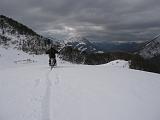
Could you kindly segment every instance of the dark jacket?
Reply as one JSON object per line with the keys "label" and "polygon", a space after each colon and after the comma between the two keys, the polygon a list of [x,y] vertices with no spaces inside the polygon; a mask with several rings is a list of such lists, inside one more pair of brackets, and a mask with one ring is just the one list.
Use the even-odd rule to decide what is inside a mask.
{"label": "dark jacket", "polygon": [[50,59],[51,58],[55,58],[56,56],[54,55],[58,53],[58,51],[53,48],[51,48],[45,52],[47,53],[45,54],[49,54]]}

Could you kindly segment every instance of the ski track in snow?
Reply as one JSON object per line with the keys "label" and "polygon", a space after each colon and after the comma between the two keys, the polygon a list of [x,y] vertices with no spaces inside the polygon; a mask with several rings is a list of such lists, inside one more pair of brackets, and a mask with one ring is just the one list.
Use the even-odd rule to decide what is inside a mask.
{"label": "ski track in snow", "polygon": [[50,114],[54,108],[51,109],[51,101],[55,101],[51,99],[53,94],[52,92],[52,88],[53,86],[51,81],[50,76],[51,73],[55,75],[55,78],[53,82],[54,82],[54,85],[58,85],[60,80],[58,74],[54,68],[51,70],[47,71],[46,76],[46,81],[45,79],[46,86],[45,93],[42,100],[42,106],[41,110],[42,108],[42,114],[41,112],[42,116],[42,120],[51,120],[51,114]]}
{"label": "ski track in snow", "polygon": [[42,109],[41,107],[42,111],[42,120],[50,120],[50,106],[51,94],[51,90],[52,84],[50,79],[49,76],[51,72],[52,71],[47,71],[46,76],[46,81],[45,79],[46,84],[46,88],[45,93],[43,97],[42,104]]}

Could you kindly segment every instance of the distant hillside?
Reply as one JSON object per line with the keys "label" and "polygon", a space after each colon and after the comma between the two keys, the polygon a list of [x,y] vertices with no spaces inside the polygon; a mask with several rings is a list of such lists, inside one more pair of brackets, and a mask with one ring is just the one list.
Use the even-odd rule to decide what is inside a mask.
{"label": "distant hillside", "polygon": [[144,44],[142,48],[138,51],[138,54],[142,56],[142,57],[146,59],[150,59],[156,57],[160,55],[160,35],[157,36],[151,40],[150,40],[145,43]]}
{"label": "distant hillside", "polygon": [[113,42],[94,42],[93,45],[95,45],[100,51],[109,52],[132,52],[136,51],[140,48],[141,44],[142,43],[130,42],[123,43]]}
{"label": "distant hillside", "polygon": [[40,35],[39,35],[31,29],[24,25],[16,21],[11,18],[7,17],[3,15],[0,15],[0,45],[7,48],[10,47],[11,47],[22,50],[26,52],[32,53],[39,54],[43,53],[49,46],[52,42],[51,40],[44,37]]}

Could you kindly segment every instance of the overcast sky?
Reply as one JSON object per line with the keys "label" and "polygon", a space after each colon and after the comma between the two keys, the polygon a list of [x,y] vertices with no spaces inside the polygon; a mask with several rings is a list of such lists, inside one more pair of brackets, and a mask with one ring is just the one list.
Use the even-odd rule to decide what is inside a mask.
{"label": "overcast sky", "polygon": [[101,40],[110,41],[141,41],[150,39],[154,36],[160,33],[160,0],[0,0],[0,14],[2,14],[11,17],[16,20],[28,26],[37,32],[43,35],[48,35],[46,34],[55,35],[62,35],[78,34],[89,38],[93,40],[103,41]]}

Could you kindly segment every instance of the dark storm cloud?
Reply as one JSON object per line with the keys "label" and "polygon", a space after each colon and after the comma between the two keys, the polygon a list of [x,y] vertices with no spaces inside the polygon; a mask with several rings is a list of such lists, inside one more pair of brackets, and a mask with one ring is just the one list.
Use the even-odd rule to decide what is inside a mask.
{"label": "dark storm cloud", "polygon": [[36,31],[42,34],[46,34],[46,32],[52,33],[65,34],[72,32],[76,32],[85,36],[91,36],[97,38],[104,38],[102,40],[108,40],[113,41],[111,40],[128,41],[139,41],[149,39],[155,35],[160,33],[160,0],[0,0],[0,14],[3,14],[12,17],[17,20],[27,25],[32,28]]}

